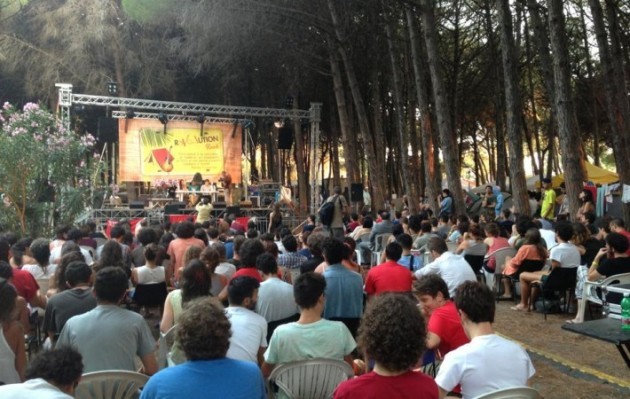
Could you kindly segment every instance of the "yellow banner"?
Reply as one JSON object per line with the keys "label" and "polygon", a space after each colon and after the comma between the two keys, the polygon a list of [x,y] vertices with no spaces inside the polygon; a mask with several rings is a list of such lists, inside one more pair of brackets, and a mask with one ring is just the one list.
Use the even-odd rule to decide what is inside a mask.
{"label": "yellow banner", "polygon": [[198,172],[204,175],[208,174],[212,175],[219,174],[224,170],[223,133],[220,129],[212,128],[203,131],[192,129],[170,129],[162,141],[158,143],[151,139],[151,135],[160,135],[164,133],[148,128],[140,130],[141,144],[142,174],[146,176],[157,177],[169,174],[180,175],[193,175]]}
{"label": "yellow banner", "polygon": [[186,121],[170,121],[167,125],[166,132],[158,120],[121,119],[119,123],[119,181],[139,181],[152,182],[159,178],[181,180],[189,182],[196,173],[200,173],[204,179],[209,179],[213,182],[217,182],[223,170],[232,176],[233,184],[240,184],[241,171],[242,131],[241,125],[225,124],[208,124],[203,126],[203,132],[199,123]]}

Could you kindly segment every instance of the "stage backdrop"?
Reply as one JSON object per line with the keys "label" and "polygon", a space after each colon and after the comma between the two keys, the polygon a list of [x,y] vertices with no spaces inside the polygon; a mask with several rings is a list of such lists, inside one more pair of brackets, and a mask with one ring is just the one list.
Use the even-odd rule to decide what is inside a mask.
{"label": "stage backdrop", "polygon": [[190,183],[194,174],[198,172],[205,178],[217,183],[220,174],[224,170],[230,174],[234,184],[240,184],[241,178],[242,131],[241,125],[223,124],[204,124],[202,133],[200,123],[189,121],[170,121],[166,127],[166,134],[163,133],[163,125],[157,120],[120,119],[119,124],[119,181],[143,181],[152,182],[159,178],[180,179]]}

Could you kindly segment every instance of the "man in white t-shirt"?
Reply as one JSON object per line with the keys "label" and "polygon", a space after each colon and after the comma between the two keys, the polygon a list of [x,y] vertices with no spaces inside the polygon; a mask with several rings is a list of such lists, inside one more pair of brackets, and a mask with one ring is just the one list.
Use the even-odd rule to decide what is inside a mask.
{"label": "man in white t-shirt", "polygon": [[[280,324],[284,320],[287,322],[298,320],[299,311],[293,296],[293,286],[283,281],[278,278],[278,267],[277,262],[274,256],[268,253],[265,253],[258,256],[256,260],[256,265],[262,276],[263,281],[260,285],[258,293],[258,298],[255,309],[258,314],[265,318],[268,323],[273,323]],[[272,333],[273,326],[271,324],[268,333]]]}
{"label": "man in white t-shirt", "polygon": [[462,283],[466,281],[476,281],[476,277],[474,272],[463,256],[458,255],[448,252],[448,248],[445,240],[439,237],[431,237],[425,246],[435,260],[415,272],[415,276],[419,279],[423,276],[433,273],[438,274],[446,283],[448,287],[450,298],[454,297],[456,288]]}
{"label": "man in white t-shirt", "polygon": [[526,351],[517,344],[495,334],[492,327],[495,314],[495,299],[490,289],[485,285],[475,281],[467,281],[458,287],[455,299],[455,306],[459,313],[465,332],[471,338],[470,342],[446,354],[435,379],[440,391],[440,398],[444,398],[449,391],[459,384],[461,385],[461,392],[464,399],[476,397],[500,389],[530,385],[529,381],[536,371]]}
{"label": "man in white t-shirt", "polygon": [[228,351],[226,357],[233,359],[251,361],[257,363],[258,365],[262,364],[264,350],[267,348],[267,323],[265,319],[254,312],[258,295],[258,291],[260,284],[256,279],[246,276],[238,276],[230,281],[228,288],[228,297],[230,306],[226,310],[226,314],[231,324],[231,329],[230,346]]}

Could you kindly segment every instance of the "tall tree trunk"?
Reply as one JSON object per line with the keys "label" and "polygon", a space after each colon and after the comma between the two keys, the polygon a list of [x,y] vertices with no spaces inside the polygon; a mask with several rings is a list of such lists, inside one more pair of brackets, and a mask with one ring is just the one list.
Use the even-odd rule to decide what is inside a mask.
{"label": "tall tree trunk", "polygon": [[418,195],[414,180],[409,158],[409,134],[405,122],[405,110],[402,95],[402,83],[401,72],[399,68],[400,61],[397,56],[397,52],[394,46],[392,29],[390,23],[386,22],[386,34],[392,73],[392,77],[394,106],[393,114],[395,119],[395,128],[398,135],[399,153],[399,157],[397,165],[402,169],[402,180],[403,188],[398,196],[407,195],[409,199],[409,209],[412,214],[416,213]]}
{"label": "tall tree trunk", "polygon": [[335,48],[331,46],[330,50],[330,58],[331,72],[333,79],[333,89],[337,106],[338,117],[344,150],[345,165],[347,173],[347,186],[350,187],[352,183],[360,183],[359,169],[357,163],[356,143],[349,118],[341,69],[339,63],[339,55]]}
{"label": "tall tree trunk", "polygon": [[582,32],[585,56],[585,63],[587,71],[587,77],[589,82],[591,82],[591,103],[589,107],[591,111],[591,119],[593,122],[593,151],[594,163],[596,166],[600,166],[599,142],[599,133],[598,108],[597,96],[595,80],[595,75],[593,69],[593,65],[590,52],[590,46],[588,40],[588,33],[586,21],[586,14],[582,2],[579,2],[578,5],[580,13],[580,24]]}
{"label": "tall tree trunk", "polygon": [[423,160],[426,186],[424,194],[428,200],[428,204],[437,212],[439,205],[437,199],[440,190],[439,173],[440,175],[439,160],[437,152],[433,119],[430,104],[430,90],[428,83],[428,75],[424,52],[416,34],[417,30],[415,16],[411,9],[407,8],[406,13],[409,37],[410,37],[412,61],[414,72],[415,89],[418,106],[420,111],[422,138],[422,156]]}
{"label": "tall tree trunk", "polygon": [[[550,53],[548,36],[546,26],[541,15],[541,7],[536,0],[527,0],[527,5],[531,20],[531,24],[534,34],[533,36],[537,50],[540,66],[539,70],[541,74],[546,93],[550,103],[553,103],[555,88],[552,59]],[[557,120],[556,109],[552,106],[550,109],[551,122],[548,131],[548,161],[547,170],[545,174],[547,177],[551,177],[553,166],[554,140],[557,130]],[[544,163],[541,157],[541,175],[544,168]]]}
{"label": "tall tree trunk", "polygon": [[496,0],[500,25],[500,33],[502,61],[503,65],[507,111],[508,141],[510,151],[509,156],[509,171],[513,202],[516,212],[526,215],[530,214],[530,209],[523,165],[523,150],[522,146],[523,138],[521,89],[519,83],[516,52],[514,43],[511,14],[508,0]]}
{"label": "tall tree trunk", "polygon": [[[623,67],[623,60],[618,47],[618,39],[613,38],[611,33],[612,52],[609,46],[607,33],[605,27],[603,13],[599,0],[589,0],[590,7],[597,40],[602,71],[602,79],[604,84],[608,118],[610,122],[613,147],[617,169],[622,183],[630,185],[630,150],[628,149],[630,129],[630,108],[625,90],[626,84]],[[617,34],[619,29],[618,22],[609,12],[609,24],[611,31]],[[630,204],[624,204],[624,217],[626,222],[630,222]]]}
{"label": "tall tree trunk", "polygon": [[339,51],[346,73],[349,85],[353,98],[358,121],[364,143],[365,156],[367,160],[371,180],[373,203],[380,207],[384,202],[384,196],[383,187],[385,187],[385,178],[382,169],[377,162],[375,150],[370,144],[372,136],[367,114],[363,99],[360,92],[357,78],[352,64],[344,47],[344,45],[347,41],[338,17],[334,0],[328,0],[327,2],[332,22],[339,45]]}
{"label": "tall tree trunk", "polygon": [[583,187],[585,176],[584,157],[581,136],[578,131],[570,78],[568,46],[564,13],[562,0],[547,0],[549,16],[549,26],[551,47],[554,55],[553,64],[555,83],[555,92],[554,103],[558,119],[558,134],[562,151],[562,158],[567,195],[569,199],[569,213],[574,217],[580,205],[578,196]]}
{"label": "tall tree trunk", "polygon": [[[490,173],[484,181],[489,182],[489,179],[494,178],[498,186],[504,191],[506,190],[506,173],[507,157],[505,141],[505,132],[504,115],[505,111],[503,97],[503,82],[500,62],[494,62],[493,72],[495,85],[494,89],[495,107],[494,106],[495,120],[496,158],[489,147],[489,169]],[[496,60],[499,56],[494,27],[492,21],[492,9],[491,0],[487,0],[484,4],[484,15],[485,29],[488,40],[488,45],[490,49],[491,59]],[[492,146],[492,140],[488,143]]]}
{"label": "tall tree trunk", "polygon": [[[302,133],[301,121],[298,119],[293,119],[293,127],[295,138],[295,144],[294,148],[298,190],[297,194],[299,198],[298,216],[301,219],[306,217],[308,210],[308,190],[309,182],[308,169],[304,160],[308,159],[305,155],[304,135]],[[293,105],[294,110],[299,110],[299,104],[297,93],[293,95],[294,100]]]}
{"label": "tall tree trunk", "polygon": [[443,69],[440,61],[438,44],[437,31],[434,13],[434,6],[432,0],[421,0],[421,14],[423,25],[423,31],[427,52],[428,62],[432,83],[438,122],[438,128],[448,181],[449,187],[453,196],[456,212],[462,213],[466,210],[461,183],[459,158],[456,143],[456,133],[453,126],[446,92],[442,72]]}

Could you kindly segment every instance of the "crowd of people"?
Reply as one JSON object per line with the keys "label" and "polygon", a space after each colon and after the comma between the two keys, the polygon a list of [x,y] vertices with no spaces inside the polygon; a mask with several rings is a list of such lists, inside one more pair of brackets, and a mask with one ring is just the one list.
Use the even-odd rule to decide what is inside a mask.
{"label": "crowd of people", "polygon": [[[106,370],[139,371],[151,376],[141,398],[215,397],[266,397],[265,381],[278,365],[306,359],[325,358],[348,362],[357,376],[337,386],[335,398],[424,397],[473,397],[502,388],[528,385],[535,369],[524,349],[494,333],[495,295],[511,298],[518,283],[522,301],[512,309],[529,312],[536,303],[535,283],[545,279],[555,268],[577,268],[578,288],[582,282],[630,271],[629,236],[621,219],[594,219],[586,206],[579,222],[569,223],[564,215],[550,217],[543,196],[541,218],[504,212],[495,188],[486,191],[484,217],[431,210],[424,206],[417,215],[393,208],[352,214],[338,187],[326,200],[334,205],[331,221],[326,227],[310,216],[297,236],[283,224],[276,207],[268,231],[260,231],[254,220],[244,227],[235,221],[210,219],[196,224],[191,221],[150,225],[144,220],[134,232],[124,220],[110,230],[108,238],[91,222],[78,228],[59,227],[54,238],[19,238],[12,232],[0,235],[0,378],[0,397],[24,397],[34,391],[49,392],[53,398],[70,397],[83,372]],[[163,333],[175,330],[175,343],[169,352],[167,368],[156,359],[156,339],[148,321],[149,311],[134,305],[134,287],[159,284],[168,288],[158,328]],[[44,352],[27,363],[24,338],[32,328],[36,308],[44,314],[42,328],[47,338]],[[494,292],[480,277],[484,270],[501,278],[500,292]],[[499,265],[493,255],[496,250],[513,247],[516,255]],[[435,377],[419,371],[435,357],[441,364]],[[389,236],[377,260],[373,257],[379,235]],[[482,258],[479,268],[470,260]]]}

